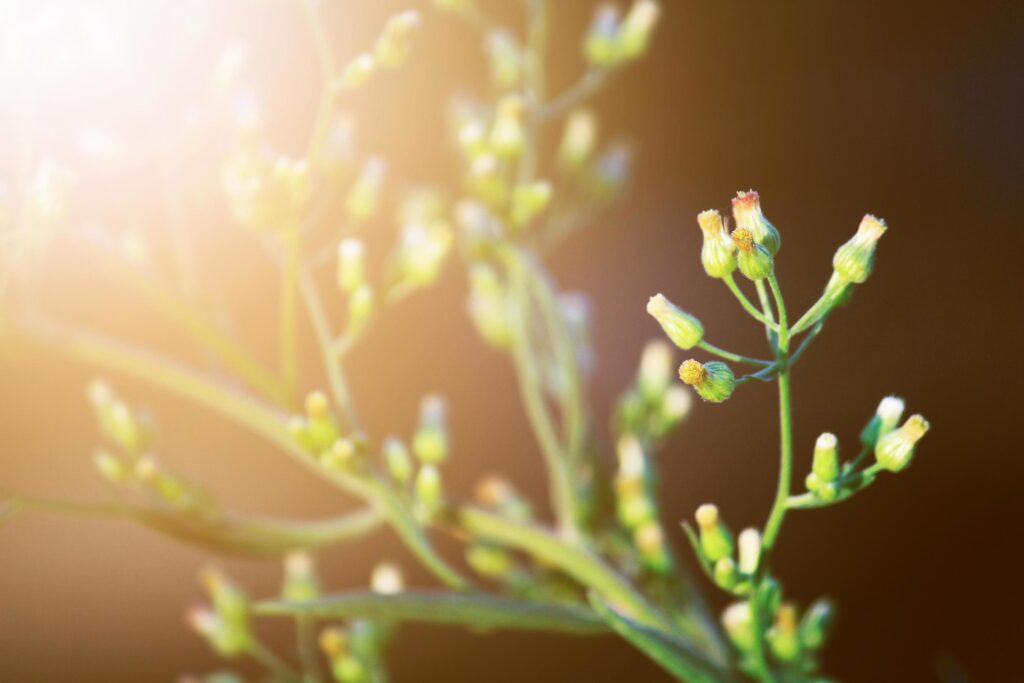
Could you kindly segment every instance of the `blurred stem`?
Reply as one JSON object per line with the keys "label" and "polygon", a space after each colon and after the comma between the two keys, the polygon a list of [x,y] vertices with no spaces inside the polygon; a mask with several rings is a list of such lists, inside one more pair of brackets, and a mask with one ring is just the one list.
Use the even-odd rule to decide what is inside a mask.
{"label": "blurred stem", "polygon": [[352,429],[358,428],[358,419],[341,363],[341,347],[335,343],[328,319],[315,281],[305,269],[301,269],[300,278],[301,292],[320,350],[333,397],[348,427]]}
{"label": "blurred stem", "polygon": [[518,172],[518,184],[524,184],[536,178],[537,156],[540,150],[541,129],[538,105],[543,99],[545,88],[545,62],[549,25],[547,0],[526,0],[527,14],[527,29],[525,55],[524,100],[526,104],[526,138]]}
{"label": "blurred stem", "polygon": [[324,142],[328,135],[338,96],[338,90],[334,85],[335,77],[335,58],[327,35],[317,9],[320,3],[315,0],[306,0],[304,4],[307,25],[312,36],[315,48],[322,81],[320,98],[314,126],[307,149],[307,158],[311,164],[317,164]]}
{"label": "blurred stem", "polygon": [[258,641],[254,640],[249,651],[249,655],[269,672],[270,672],[275,682],[286,683],[301,683],[301,678],[293,669],[271,650]]}
{"label": "blurred stem", "polygon": [[316,627],[315,620],[307,616],[301,615],[295,617],[296,640],[303,671],[303,683],[315,682],[320,683],[323,679],[323,673],[318,650]]}
{"label": "blurred stem", "polygon": [[280,336],[281,370],[286,391],[294,402],[298,388],[297,308],[298,286],[301,252],[301,235],[298,222],[286,226],[283,237],[285,253],[281,299]]}
{"label": "blurred stem", "polygon": [[604,86],[615,71],[613,67],[604,66],[591,68],[575,83],[556,97],[539,108],[538,117],[543,123],[556,118],[590,98]]}

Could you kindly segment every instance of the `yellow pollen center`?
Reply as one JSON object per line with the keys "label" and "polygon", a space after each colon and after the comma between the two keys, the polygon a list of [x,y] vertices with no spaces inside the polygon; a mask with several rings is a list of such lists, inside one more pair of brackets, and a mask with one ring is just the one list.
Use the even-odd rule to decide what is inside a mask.
{"label": "yellow pollen center", "polygon": [[737,228],[731,235],[733,241],[739,249],[747,253],[752,252],[754,249],[755,242],[752,233],[747,228]]}
{"label": "yellow pollen center", "polygon": [[707,372],[704,366],[697,361],[692,359],[686,361],[680,366],[679,375],[682,381],[686,384],[692,386],[696,386],[704,383],[707,378]]}

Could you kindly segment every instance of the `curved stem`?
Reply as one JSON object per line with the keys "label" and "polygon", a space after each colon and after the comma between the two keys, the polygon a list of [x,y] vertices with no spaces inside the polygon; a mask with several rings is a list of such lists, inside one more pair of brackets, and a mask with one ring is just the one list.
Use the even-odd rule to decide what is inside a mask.
{"label": "curved stem", "polygon": [[719,357],[738,363],[745,363],[764,367],[765,369],[769,368],[774,364],[770,361],[762,360],[730,352],[713,345],[703,340],[698,343],[699,348]]}
{"label": "curved stem", "polygon": [[778,381],[780,428],[780,468],[777,491],[774,504],[765,527],[763,542],[763,554],[767,555],[774,544],[784,519],[791,485],[793,465],[791,392],[790,385],[790,370],[788,366],[789,334],[786,309],[782,293],[775,275],[769,275],[769,284],[779,312],[778,361],[779,368]]}
{"label": "curved stem", "polygon": [[772,330],[777,330],[778,326],[769,316],[758,310],[742,291],[736,282],[733,274],[728,274],[722,278],[723,281],[747,313],[756,320],[760,322]]}
{"label": "curved stem", "polygon": [[285,228],[284,236],[285,260],[282,278],[280,325],[280,351],[281,371],[288,396],[295,398],[298,387],[297,311],[296,306],[301,250],[301,237],[298,223]]}

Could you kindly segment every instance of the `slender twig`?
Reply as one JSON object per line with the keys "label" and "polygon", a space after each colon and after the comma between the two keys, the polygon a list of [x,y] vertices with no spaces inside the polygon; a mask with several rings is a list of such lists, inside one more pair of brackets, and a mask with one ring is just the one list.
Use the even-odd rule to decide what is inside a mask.
{"label": "slender twig", "polygon": [[575,83],[552,100],[542,105],[539,110],[539,117],[541,121],[546,122],[556,118],[594,95],[607,83],[611,76],[615,71],[615,67],[592,67]]}
{"label": "slender twig", "polygon": [[773,331],[778,331],[778,325],[770,317],[770,312],[766,317],[766,314],[758,310],[742,291],[736,282],[733,274],[727,274],[722,279],[723,281],[747,313]]}
{"label": "slender twig", "polygon": [[763,360],[738,354],[722,349],[703,340],[698,343],[699,348],[725,359],[735,362],[761,366],[767,369],[773,365],[772,361]]}

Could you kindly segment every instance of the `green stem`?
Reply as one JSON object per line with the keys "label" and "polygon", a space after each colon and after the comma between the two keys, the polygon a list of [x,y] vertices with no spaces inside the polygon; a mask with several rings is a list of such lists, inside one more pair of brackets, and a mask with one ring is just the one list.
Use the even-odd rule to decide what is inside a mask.
{"label": "green stem", "polygon": [[785,516],[791,485],[793,465],[792,424],[790,369],[788,365],[789,335],[786,310],[781,290],[773,273],[768,280],[779,312],[778,357],[779,370],[778,381],[780,428],[780,468],[777,491],[774,504],[765,527],[763,542],[763,552],[766,556],[775,542]]}
{"label": "green stem", "polygon": [[777,330],[778,326],[771,318],[770,309],[766,309],[768,314],[759,311],[743,292],[737,284],[733,275],[729,274],[722,278],[723,281],[747,313],[771,330]]}
{"label": "green stem", "polygon": [[318,683],[323,680],[323,670],[321,664],[317,641],[316,625],[315,620],[305,615],[300,615],[295,618],[296,641],[303,672],[303,683],[314,681]]}
{"label": "green stem", "polygon": [[335,86],[335,59],[326,33],[317,12],[318,2],[305,2],[307,26],[312,34],[322,81],[322,87],[314,127],[307,148],[307,159],[312,163],[316,163],[328,134],[338,95],[338,90]]}
{"label": "green stem", "polygon": [[321,354],[333,398],[340,411],[347,427],[355,430],[358,426],[358,419],[341,363],[341,350],[339,345],[335,343],[318,288],[309,273],[304,269],[300,269],[300,282],[301,292]]}
{"label": "green stem", "polygon": [[274,681],[293,683],[300,683],[301,679],[297,673],[272,651],[260,642],[254,641],[249,651],[249,655],[269,672],[271,673]]}
{"label": "green stem", "polygon": [[[755,285],[763,311],[763,315],[769,320],[774,320],[771,304],[766,289],[762,280],[756,280]],[[766,324],[766,336],[773,349],[777,351],[777,332]]]}
{"label": "green stem", "polygon": [[725,359],[738,363],[744,363],[761,366],[767,369],[774,364],[770,361],[762,360],[730,352],[713,345],[703,340],[698,343],[699,348]]}
{"label": "green stem", "polygon": [[298,385],[297,313],[298,282],[301,252],[301,237],[298,224],[286,226],[284,234],[285,260],[283,274],[281,300],[280,334],[281,371],[287,392],[292,397],[296,396]]}
{"label": "green stem", "polygon": [[539,119],[546,122],[557,117],[591,97],[603,87],[609,79],[615,69],[611,67],[596,67],[590,69],[573,85],[553,99],[540,107],[538,114]]}

